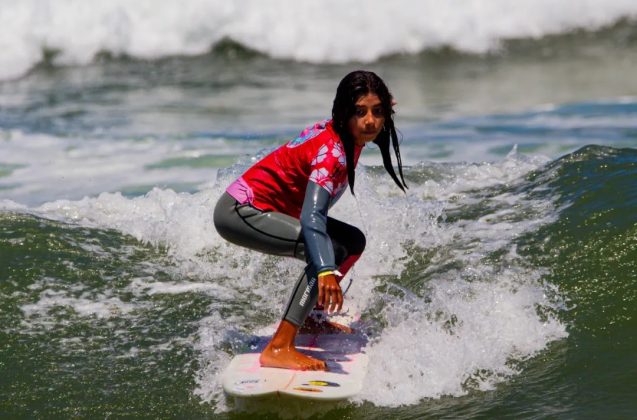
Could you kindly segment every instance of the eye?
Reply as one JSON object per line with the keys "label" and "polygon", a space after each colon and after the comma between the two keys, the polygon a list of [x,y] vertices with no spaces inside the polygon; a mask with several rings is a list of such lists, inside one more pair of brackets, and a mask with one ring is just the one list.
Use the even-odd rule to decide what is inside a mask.
{"label": "eye", "polygon": [[384,116],[384,113],[382,107],[374,107],[372,110],[373,116],[379,118]]}
{"label": "eye", "polygon": [[367,112],[367,109],[362,107],[357,107],[355,111],[355,113],[356,117],[361,118],[365,116]]}

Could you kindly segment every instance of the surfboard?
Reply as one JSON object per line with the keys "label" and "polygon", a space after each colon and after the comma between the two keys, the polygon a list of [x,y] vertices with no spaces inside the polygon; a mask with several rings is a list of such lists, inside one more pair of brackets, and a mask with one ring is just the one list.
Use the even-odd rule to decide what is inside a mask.
{"label": "surfboard", "polygon": [[331,401],[348,399],[359,393],[363,388],[369,357],[363,352],[367,341],[365,337],[355,332],[351,334],[342,333],[324,334],[305,334],[297,336],[296,345],[300,351],[326,361],[328,371],[301,371],[285,369],[261,367],[259,362],[260,350],[236,355],[232,360],[222,375],[222,385],[225,392],[229,395],[240,398],[251,398],[271,396],[288,396],[305,399]]}

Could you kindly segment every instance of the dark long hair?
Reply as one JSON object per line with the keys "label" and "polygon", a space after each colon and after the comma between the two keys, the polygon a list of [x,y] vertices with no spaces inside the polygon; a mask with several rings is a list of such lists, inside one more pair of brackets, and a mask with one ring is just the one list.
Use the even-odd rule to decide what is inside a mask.
{"label": "dark long hair", "polygon": [[[349,129],[349,121],[355,114],[356,109],[355,105],[358,99],[368,94],[376,94],[380,100],[385,120],[383,129],[373,142],[379,146],[384,167],[401,190],[405,191],[407,186],[404,180],[398,138],[393,119],[392,96],[382,79],[373,72],[359,70],[350,73],[344,77],[338,86],[332,109],[332,116],[334,129],[339,135],[343,143],[345,152],[350,190],[354,194],[355,171],[354,166],[354,149],[355,141]],[[396,176],[389,151],[390,139],[396,158],[400,179]]]}

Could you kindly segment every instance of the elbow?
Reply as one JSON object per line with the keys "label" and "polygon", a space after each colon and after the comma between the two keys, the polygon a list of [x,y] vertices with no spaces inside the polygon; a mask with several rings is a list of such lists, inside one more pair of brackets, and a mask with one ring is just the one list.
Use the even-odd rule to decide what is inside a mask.
{"label": "elbow", "polygon": [[302,215],[300,221],[301,227],[301,231],[305,234],[321,230],[319,227],[323,224],[321,218],[314,213],[306,215]]}

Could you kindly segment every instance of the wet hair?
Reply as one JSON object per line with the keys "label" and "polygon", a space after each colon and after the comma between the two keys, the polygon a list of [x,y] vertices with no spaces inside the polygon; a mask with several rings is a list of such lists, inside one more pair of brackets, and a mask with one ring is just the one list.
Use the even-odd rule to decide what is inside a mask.
{"label": "wet hair", "polygon": [[[383,128],[373,143],[379,146],[384,166],[386,170],[400,189],[404,191],[407,186],[404,180],[398,138],[393,119],[392,96],[382,79],[373,72],[358,70],[347,74],[339,83],[333,104],[332,115],[334,129],[339,135],[344,145],[350,190],[354,194],[355,173],[354,168],[354,151],[355,141],[349,129],[349,121],[356,113],[356,101],[367,94],[376,94],[380,100],[383,113],[385,120]],[[400,179],[396,176],[389,151],[390,139],[396,158]]]}

